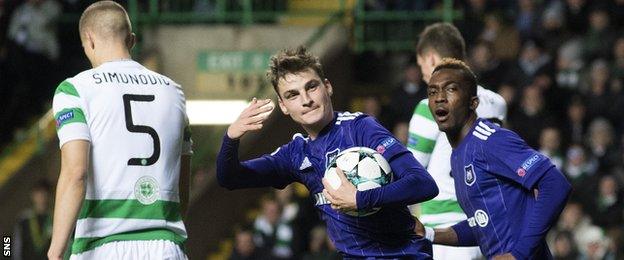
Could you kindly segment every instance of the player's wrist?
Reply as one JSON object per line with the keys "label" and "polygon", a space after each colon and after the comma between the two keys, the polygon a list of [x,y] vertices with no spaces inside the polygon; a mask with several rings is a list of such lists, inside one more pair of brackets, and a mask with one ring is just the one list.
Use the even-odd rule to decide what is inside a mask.
{"label": "player's wrist", "polygon": [[426,239],[433,243],[435,238],[435,230],[433,228],[425,226],[425,239]]}

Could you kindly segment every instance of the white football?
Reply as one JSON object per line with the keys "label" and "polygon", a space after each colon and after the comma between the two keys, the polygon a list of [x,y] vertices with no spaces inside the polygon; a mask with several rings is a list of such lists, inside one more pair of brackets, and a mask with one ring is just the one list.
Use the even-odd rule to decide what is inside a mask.
{"label": "white football", "polygon": [[[342,185],[341,181],[336,171],[337,167],[344,171],[345,175],[350,182],[360,191],[376,188],[386,185],[392,181],[392,172],[390,166],[383,156],[371,148],[365,147],[353,147],[339,153],[329,164],[325,172],[324,177],[329,183],[332,188],[336,189]],[[366,211],[362,210],[358,211],[346,212],[346,214],[359,217],[374,214],[380,209],[375,207],[375,209]]]}

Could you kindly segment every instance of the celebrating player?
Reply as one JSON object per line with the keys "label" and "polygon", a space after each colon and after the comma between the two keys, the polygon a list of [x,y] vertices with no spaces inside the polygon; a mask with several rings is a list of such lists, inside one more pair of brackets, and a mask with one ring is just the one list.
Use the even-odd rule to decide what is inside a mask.
{"label": "celebrating player", "polygon": [[53,105],[61,151],[61,168],[57,188],[53,225],[53,235],[48,255],[49,259],[61,259],[75,224],[75,236],[71,251],[73,259],[186,259],[182,246],[187,236],[182,219],[188,197],[188,184],[191,147],[190,135],[185,109],[185,98],[180,86],[168,78],[147,69],[131,59],[129,52],[135,40],[127,13],[120,5],[112,1],[102,1],[90,5],[82,14],[79,24],[79,30],[84,52],[94,68],[63,81],[56,90]]}
{"label": "celebrating player", "polygon": [[[238,161],[238,141],[246,132],[261,129],[269,111],[271,111],[270,100],[253,100],[251,105],[242,112],[237,120],[229,126],[218,157],[217,170],[219,184],[229,189],[273,186],[280,189],[293,182],[302,182],[315,197],[317,207],[326,223],[330,238],[345,258],[377,257],[411,259],[431,259],[431,247],[427,241],[410,230],[414,225],[414,220],[407,209],[407,205],[430,199],[437,195],[438,190],[431,177],[413,157],[410,152],[373,118],[360,113],[336,113],[333,109],[331,99],[333,87],[325,77],[317,57],[311,55],[303,47],[296,50],[283,51],[272,57],[267,75],[278,95],[279,107],[284,114],[288,115],[304,129],[307,135],[295,134],[292,141],[282,146],[269,155],[243,162]],[[365,191],[359,191],[339,172],[343,183],[335,190],[322,178],[329,162],[341,151],[356,146],[370,147],[380,152],[389,163],[394,174],[394,181],[385,186]],[[344,211],[372,209],[382,207],[377,213],[364,217],[356,217],[340,213]]]}
{"label": "celebrating player", "polygon": [[516,134],[477,116],[476,111],[478,104],[476,77],[463,62],[453,59],[443,59],[433,72],[428,87],[429,107],[440,130],[445,133],[453,149],[451,157],[452,174],[459,203],[469,218],[451,227],[435,229],[420,227],[419,233],[423,233],[436,244],[460,246],[480,246],[482,252],[487,258],[502,259],[548,259],[552,258],[544,238],[547,232],[560,213],[571,190],[569,183],[548,158],[532,149]]}
{"label": "celebrating player", "polygon": [[[424,99],[417,105],[409,125],[409,131],[408,148],[433,177],[440,191],[439,195],[432,200],[421,203],[419,219],[425,225],[431,227],[448,227],[467,218],[457,202],[450,162],[452,149],[445,134],[439,130],[428,107],[428,99]],[[426,27],[420,35],[416,48],[417,60],[421,69],[424,81],[428,83],[434,68],[444,58],[448,57],[463,60],[465,55],[465,45],[464,40],[459,31],[450,23],[436,23]],[[499,95],[478,85],[477,94],[479,102],[476,112],[479,117],[488,119],[492,122],[501,122],[505,119],[507,107],[503,98]],[[478,247],[452,247],[441,245],[433,245],[433,255],[435,259],[444,260],[469,259],[476,259],[482,257]]]}

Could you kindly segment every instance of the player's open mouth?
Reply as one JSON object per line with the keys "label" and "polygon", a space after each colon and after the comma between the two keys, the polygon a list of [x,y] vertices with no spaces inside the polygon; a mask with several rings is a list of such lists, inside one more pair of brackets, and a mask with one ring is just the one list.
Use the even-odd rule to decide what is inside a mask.
{"label": "player's open mouth", "polygon": [[435,109],[434,113],[436,117],[437,121],[442,122],[447,120],[449,112],[446,110],[442,108],[439,108]]}

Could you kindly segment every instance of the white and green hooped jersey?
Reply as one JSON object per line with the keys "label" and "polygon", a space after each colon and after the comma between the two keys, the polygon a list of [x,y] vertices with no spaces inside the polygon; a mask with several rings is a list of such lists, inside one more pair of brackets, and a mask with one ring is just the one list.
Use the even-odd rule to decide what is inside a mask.
{"label": "white and green hooped jersey", "polygon": [[[450,160],[452,149],[445,134],[439,131],[439,129],[428,106],[428,99],[424,99],[418,104],[410,121],[409,126],[408,148],[432,176],[439,189],[439,195],[431,200],[420,204],[420,214],[419,219],[424,225],[432,227],[443,227],[450,226],[467,218],[457,201],[453,179],[451,175],[451,169]],[[507,107],[504,99],[499,95],[478,85],[477,93],[480,103],[477,109],[477,115],[482,118],[496,118],[502,121],[505,119]]]}
{"label": "white and green hooped jersey", "polygon": [[187,236],[181,216],[178,184],[182,154],[191,154],[191,142],[185,105],[185,98],[180,85],[166,77],[151,71],[131,59],[106,63],[65,80],[56,88],[53,105],[60,147],[70,140],[88,140],[91,146],[86,196],[77,221],[72,254],[79,254],[111,241],[138,240],[170,240],[182,246]]}

